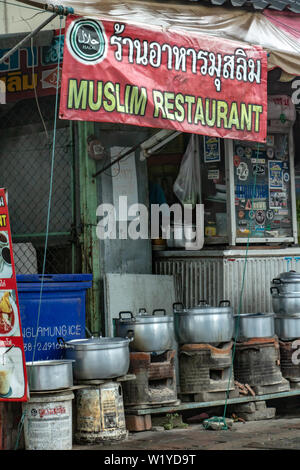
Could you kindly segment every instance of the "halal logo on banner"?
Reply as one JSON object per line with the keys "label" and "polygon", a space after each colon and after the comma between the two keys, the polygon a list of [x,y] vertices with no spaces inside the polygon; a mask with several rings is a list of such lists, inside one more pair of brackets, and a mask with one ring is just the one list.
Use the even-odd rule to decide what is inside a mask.
{"label": "halal logo on banner", "polygon": [[71,24],[67,34],[69,49],[75,59],[82,63],[91,65],[99,63],[105,58],[107,50],[107,39],[104,30],[103,25],[98,21],[90,19],[82,19],[75,21]]}

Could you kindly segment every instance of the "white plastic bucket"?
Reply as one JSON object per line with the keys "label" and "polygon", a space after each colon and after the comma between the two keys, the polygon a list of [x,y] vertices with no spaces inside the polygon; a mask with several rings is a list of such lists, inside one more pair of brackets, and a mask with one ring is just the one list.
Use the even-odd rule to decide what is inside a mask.
{"label": "white plastic bucket", "polygon": [[30,398],[28,402],[22,404],[22,408],[25,413],[24,422],[24,428],[25,450],[72,450],[72,400],[74,397],[73,391],[63,391],[65,392],[46,394],[36,394]]}

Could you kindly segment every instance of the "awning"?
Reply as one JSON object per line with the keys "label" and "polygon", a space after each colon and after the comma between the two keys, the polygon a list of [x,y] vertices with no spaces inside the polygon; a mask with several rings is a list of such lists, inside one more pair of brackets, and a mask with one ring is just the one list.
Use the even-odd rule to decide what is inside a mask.
{"label": "awning", "polygon": [[[270,69],[277,67],[292,75],[300,75],[300,39],[294,34],[293,27],[285,21],[284,15],[277,22],[270,18],[267,9],[262,12],[250,11],[240,8],[227,8],[210,5],[206,6],[200,5],[196,2],[168,2],[133,0],[127,0],[125,4],[117,0],[90,0],[86,2],[82,0],[63,0],[63,7],[72,8],[76,15],[94,17],[144,26],[155,25],[166,31],[194,31],[253,45],[260,45],[269,52],[268,67]],[[23,3],[30,4],[45,9],[51,9],[52,5],[57,7],[61,5],[61,0],[53,0],[52,4],[48,5],[42,0],[32,1],[23,0]],[[294,13],[293,17],[299,22],[300,16]]]}

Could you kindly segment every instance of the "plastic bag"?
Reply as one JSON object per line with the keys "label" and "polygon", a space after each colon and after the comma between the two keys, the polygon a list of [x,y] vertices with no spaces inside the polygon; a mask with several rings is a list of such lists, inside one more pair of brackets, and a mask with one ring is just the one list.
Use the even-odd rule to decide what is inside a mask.
{"label": "plastic bag", "polygon": [[200,201],[201,191],[200,166],[198,150],[199,146],[199,141],[197,135],[192,134],[189,141],[186,151],[183,157],[178,175],[173,186],[173,191],[182,204],[192,204],[193,206]]}

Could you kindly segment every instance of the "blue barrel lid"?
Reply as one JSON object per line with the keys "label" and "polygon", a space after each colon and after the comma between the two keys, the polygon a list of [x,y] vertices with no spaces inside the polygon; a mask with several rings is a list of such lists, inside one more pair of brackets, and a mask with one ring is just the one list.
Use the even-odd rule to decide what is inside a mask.
{"label": "blue barrel lid", "polygon": [[90,274],[45,274],[43,277],[42,274],[17,274],[16,277],[17,283],[41,283],[43,279],[43,283],[56,283],[77,282],[81,282],[92,281],[94,275]]}

